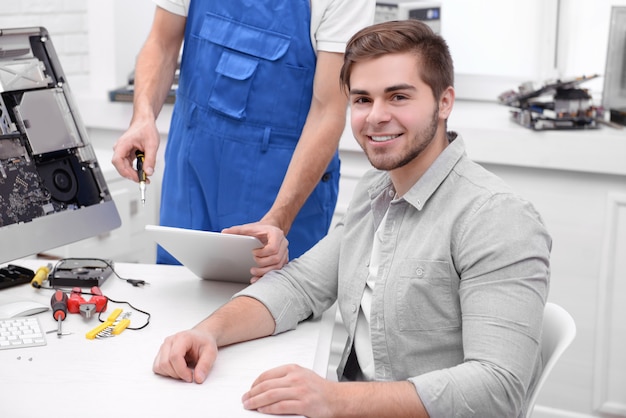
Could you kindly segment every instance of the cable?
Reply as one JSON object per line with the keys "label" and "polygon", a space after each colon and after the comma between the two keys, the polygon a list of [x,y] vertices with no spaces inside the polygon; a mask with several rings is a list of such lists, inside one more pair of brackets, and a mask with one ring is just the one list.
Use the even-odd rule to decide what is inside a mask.
{"label": "cable", "polygon": [[109,267],[114,275],[118,278],[130,284],[135,287],[139,287],[150,284],[144,280],[140,279],[125,278],[119,275],[115,269],[112,263],[107,260],[99,258],[75,257],[71,258],[65,258],[58,260],[53,269],[52,274],[53,278],[56,271],[58,265],[62,262],[73,261],[71,260],[81,261],[94,260],[102,263]]}
{"label": "cable", "polygon": [[[61,262],[65,262],[75,260],[79,261],[92,260],[101,262],[110,268],[113,274],[120,279],[136,287],[142,286],[149,283],[144,280],[121,277],[114,268],[112,263],[104,259],[96,258],[79,258],[73,257],[71,258],[64,258],[57,261],[52,270],[51,274],[54,275],[58,266]],[[136,327],[128,327],[129,330],[140,330],[148,326],[152,315],[148,312],[137,308],[127,301],[121,301],[115,300],[105,295],[104,295],[108,301],[119,304],[126,304],[132,309],[147,316],[146,321],[143,325]],[[79,294],[94,296],[95,294],[91,292],[81,290]],[[53,287],[37,287],[40,289],[54,290],[58,290]],[[101,322],[105,322],[100,317],[103,312],[99,312],[98,319]]]}
{"label": "cable", "polygon": [[[108,301],[115,303],[128,305],[130,308],[147,316],[145,324],[139,327],[130,327],[130,326],[126,329],[133,330],[140,330],[148,326],[150,322],[151,316],[151,314],[146,311],[137,308],[130,303],[126,301],[118,301],[107,297]],[[98,320],[101,322],[106,322],[100,318],[102,312],[99,312],[98,316]],[[86,294],[92,294],[90,293],[83,293]]]}

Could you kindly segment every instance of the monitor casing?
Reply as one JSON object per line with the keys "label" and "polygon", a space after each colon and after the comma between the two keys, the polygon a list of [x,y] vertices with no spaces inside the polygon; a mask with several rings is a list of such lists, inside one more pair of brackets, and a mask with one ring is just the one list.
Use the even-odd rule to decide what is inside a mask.
{"label": "monitor casing", "polygon": [[77,109],[64,73],[47,30],[42,27],[0,29],[0,263],[32,255],[80,240],[102,234],[120,226],[121,220]]}

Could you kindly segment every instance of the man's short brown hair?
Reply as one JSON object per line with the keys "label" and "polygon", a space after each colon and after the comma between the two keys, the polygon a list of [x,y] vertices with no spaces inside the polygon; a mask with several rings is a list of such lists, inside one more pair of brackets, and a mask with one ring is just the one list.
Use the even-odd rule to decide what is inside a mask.
{"label": "man's short brown hair", "polygon": [[454,67],[447,43],[442,37],[434,33],[428,25],[418,20],[410,19],[408,20],[383,22],[365,28],[356,33],[350,40],[347,45],[340,77],[340,81],[346,91],[350,91],[350,78],[352,67],[355,63],[380,57],[387,54],[404,53],[413,53],[421,62],[419,77],[431,87],[434,97],[438,99],[447,88],[454,86]]}

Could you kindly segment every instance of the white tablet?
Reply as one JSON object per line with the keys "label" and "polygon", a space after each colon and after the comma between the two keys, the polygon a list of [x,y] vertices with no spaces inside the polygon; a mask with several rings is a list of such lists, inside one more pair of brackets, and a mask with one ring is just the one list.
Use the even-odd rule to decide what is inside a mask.
{"label": "white tablet", "polygon": [[253,258],[252,250],[263,246],[257,238],[250,236],[238,235],[153,225],[146,225],[145,230],[156,242],[196,275],[202,279],[246,283],[251,280],[250,268],[256,264]]}

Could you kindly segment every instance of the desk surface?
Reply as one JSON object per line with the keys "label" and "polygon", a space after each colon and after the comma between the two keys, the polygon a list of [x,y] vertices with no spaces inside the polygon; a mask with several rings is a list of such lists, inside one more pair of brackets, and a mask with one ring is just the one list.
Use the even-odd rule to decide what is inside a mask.
{"label": "desk surface", "polygon": [[[104,294],[114,300],[127,301],[152,315],[149,327],[139,331],[127,330],[114,338],[87,340],[84,334],[100,323],[95,317],[87,320],[77,314],[69,314],[63,325],[63,331],[73,333],[58,339],[55,333],[47,334],[47,346],[18,349],[0,350],[0,416],[13,417],[54,416],[65,417],[166,417],[183,416],[223,417],[260,416],[257,412],[243,410],[240,399],[261,372],[283,364],[296,363],[314,370],[322,376],[326,375],[334,315],[329,309],[321,320],[303,322],[296,330],[270,337],[222,348],[214,367],[204,384],[192,384],[156,375],[152,371],[152,362],[164,338],[176,332],[193,326],[229,299],[243,285],[200,280],[184,267],[118,263],[115,270],[123,277],[147,280],[150,284],[142,288],[136,288],[112,275],[101,287]],[[53,292],[24,285],[0,291],[0,304],[27,298],[48,304]],[[49,311],[38,315],[44,331],[56,330],[56,323]],[[34,260],[21,260],[13,263],[34,269],[45,263]],[[131,326],[137,326],[145,317],[133,312]],[[118,307],[128,310],[128,306],[109,302],[107,313]]]}

